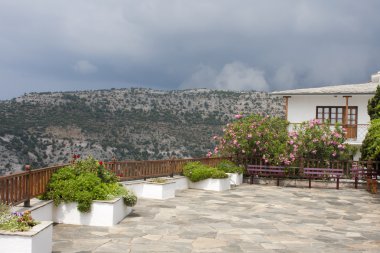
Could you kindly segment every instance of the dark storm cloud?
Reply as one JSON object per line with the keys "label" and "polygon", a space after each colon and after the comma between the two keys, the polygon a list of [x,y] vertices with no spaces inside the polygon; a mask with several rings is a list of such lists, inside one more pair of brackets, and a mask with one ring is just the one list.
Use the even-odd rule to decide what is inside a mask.
{"label": "dark storm cloud", "polygon": [[196,1],[174,0],[154,0],[124,1],[120,0],[54,1],[41,0],[27,1],[0,1],[0,99],[10,98],[31,91],[75,90],[137,86],[165,89],[204,87],[223,89],[243,89],[270,90],[367,81],[371,73],[380,70],[380,14],[380,1],[374,0],[359,1],[347,0],[334,1],[322,0],[303,1],[299,0],[249,0],[245,1],[209,0]]}

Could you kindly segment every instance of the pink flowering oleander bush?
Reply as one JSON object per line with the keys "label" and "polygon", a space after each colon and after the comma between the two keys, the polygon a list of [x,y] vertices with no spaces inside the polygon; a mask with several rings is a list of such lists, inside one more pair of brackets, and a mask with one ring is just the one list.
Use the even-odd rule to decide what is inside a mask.
{"label": "pink flowering oleander bush", "polygon": [[329,124],[324,124],[315,119],[302,123],[292,131],[288,132],[288,122],[282,119],[274,117],[265,117],[258,115],[253,115],[247,116],[237,115],[234,121],[225,127],[223,137],[214,136],[213,139],[219,142],[212,153],[210,150],[207,156],[209,157],[221,154],[236,157],[245,163],[255,158],[260,158],[264,163],[289,166],[298,164],[300,158],[309,159],[316,159],[325,161],[350,159],[350,157],[354,152],[354,148],[344,143],[345,141],[345,133],[343,128],[338,125],[332,126]]}
{"label": "pink flowering oleander bush", "polygon": [[[250,158],[251,157],[261,157],[266,162],[274,164],[279,164],[281,155],[284,156],[286,149],[288,138],[287,128],[288,124],[285,120],[275,117],[266,117],[258,115],[252,115],[244,117],[242,116],[236,117],[235,121],[227,125],[223,130],[224,133],[222,137],[213,137],[220,143],[215,149],[213,155],[221,154],[224,155]],[[208,156],[212,155],[210,151]]]}
{"label": "pink flowering oleander bush", "polygon": [[338,125],[332,126],[328,124],[322,124],[317,118],[309,121],[301,123],[301,125],[297,127],[292,131],[289,132],[289,138],[287,142],[287,150],[286,155],[279,157],[283,164],[288,165],[292,164],[297,158],[314,159],[326,161],[331,160],[335,160],[348,159],[353,150],[349,145],[345,144],[345,133],[343,128]]}

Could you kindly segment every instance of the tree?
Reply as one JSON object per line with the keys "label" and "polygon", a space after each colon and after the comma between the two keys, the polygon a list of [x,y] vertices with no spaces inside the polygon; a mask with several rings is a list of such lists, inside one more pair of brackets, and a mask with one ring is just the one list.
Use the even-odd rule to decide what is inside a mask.
{"label": "tree", "polygon": [[380,160],[380,86],[378,86],[374,97],[369,99],[367,109],[371,120],[369,128],[362,145],[361,150],[362,155],[361,159],[366,160]]}
{"label": "tree", "polygon": [[380,159],[380,118],[379,118],[372,120],[369,128],[362,145],[361,150],[362,155],[361,158],[363,160],[375,160],[379,161]]}
{"label": "tree", "polygon": [[370,99],[369,98],[367,109],[371,120],[378,119],[380,118],[380,86],[377,86],[377,89],[374,97]]}

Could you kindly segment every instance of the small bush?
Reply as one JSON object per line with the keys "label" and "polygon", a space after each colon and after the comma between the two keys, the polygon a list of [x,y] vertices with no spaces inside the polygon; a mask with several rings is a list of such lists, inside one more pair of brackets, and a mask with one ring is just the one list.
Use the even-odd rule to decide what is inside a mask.
{"label": "small bush", "polygon": [[217,169],[224,171],[226,173],[235,173],[242,174],[244,172],[244,168],[240,167],[236,165],[232,162],[228,160],[223,160],[217,165]]}
{"label": "small bush", "polygon": [[204,165],[199,162],[191,162],[186,164],[183,170],[183,174],[187,177],[188,177],[190,181],[195,182],[196,182],[210,178],[219,179],[223,178],[227,178],[228,176],[224,171]]}
{"label": "small bush", "polygon": [[110,200],[118,197],[122,197],[124,202],[127,206],[132,206],[136,204],[137,198],[134,194],[126,189],[120,184],[116,182],[116,177],[108,171],[100,164],[92,158],[77,162],[76,164],[62,168],[52,175],[52,177],[48,185],[47,191],[42,195],[41,199],[53,200],[55,205],[58,205],[63,202],[78,202],[78,210],[81,212],[89,212],[92,204],[93,200]]}

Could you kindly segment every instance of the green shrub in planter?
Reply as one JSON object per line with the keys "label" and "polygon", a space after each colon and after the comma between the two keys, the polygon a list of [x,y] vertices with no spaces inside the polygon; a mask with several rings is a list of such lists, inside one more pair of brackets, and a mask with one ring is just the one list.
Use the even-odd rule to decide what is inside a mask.
{"label": "green shrub in planter", "polygon": [[217,169],[224,171],[226,173],[236,173],[240,174],[244,173],[244,168],[240,167],[236,165],[232,162],[228,160],[223,160],[217,165]]}
{"label": "green shrub in planter", "polygon": [[195,182],[196,182],[210,178],[219,179],[223,178],[227,178],[228,176],[225,172],[217,169],[218,168],[213,168],[202,164],[199,162],[192,162],[188,163],[184,166],[183,173],[190,181]]}
{"label": "green shrub in planter", "polygon": [[63,168],[54,173],[48,184],[47,191],[43,194],[41,198],[47,200],[53,200],[55,205],[58,205],[63,202],[78,202],[78,210],[82,212],[89,212],[92,204],[93,200],[110,200],[118,197],[122,197],[125,205],[132,206],[136,204],[137,198],[132,192],[126,189],[120,184],[116,182],[116,177],[108,171],[100,164],[92,158],[88,159]]}

